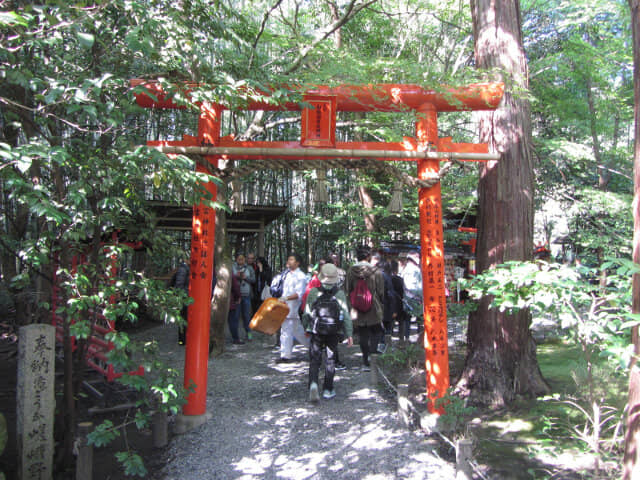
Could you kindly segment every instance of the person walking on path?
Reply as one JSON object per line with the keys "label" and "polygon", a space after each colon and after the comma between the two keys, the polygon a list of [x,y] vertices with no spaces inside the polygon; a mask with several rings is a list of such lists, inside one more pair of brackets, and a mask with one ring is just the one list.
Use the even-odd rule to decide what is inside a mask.
{"label": "person walking on path", "polygon": [[381,272],[383,277],[384,283],[383,310],[382,327],[378,334],[378,340],[371,343],[372,352],[377,353],[385,353],[387,347],[386,344],[385,335],[391,335],[391,330],[393,311],[393,297],[394,292],[391,277],[388,272],[388,263],[384,260],[379,252],[372,252],[371,264]]}
{"label": "person walking on path", "polygon": [[315,402],[319,401],[319,371],[322,360],[323,350],[327,349],[324,380],[323,385],[323,398],[330,399],[336,396],[334,386],[335,364],[339,339],[343,336],[347,339],[348,346],[353,346],[352,325],[345,292],[338,288],[338,272],[336,266],[330,263],[325,263],[322,267],[318,276],[320,286],[311,289],[308,295],[303,316],[303,323],[305,330],[310,336],[309,397],[310,401]]}
{"label": "person walking on path", "polygon": [[398,260],[392,260],[389,262],[390,268],[390,273],[394,291],[393,299],[395,303],[392,316],[394,320],[398,322],[398,336],[401,341],[407,340],[409,333],[409,320],[404,310],[403,302],[404,294],[404,283],[402,277],[400,277],[398,273],[399,269]]}
{"label": "person walking on path", "polygon": [[339,288],[344,289],[344,284],[346,276],[346,272],[341,267],[340,258],[337,253],[332,253],[329,257],[332,263],[337,267],[338,277],[338,284],[337,284]]}
{"label": "person walking on path", "polygon": [[252,315],[252,304],[251,302],[253,290],[253,286],[256,281],[255,273],[254,269],[246,264],[246,259],[244,255],[241,254],[237,256],[236,261],[233,266],[233,274],[237,275],[240,282],[241,301],[240,302],[240,313],[243,318],[243,324],[246,334],[247,340],[251,340],[251,331],[249,326]]}
{"label": "person walking on path", "polygon": [[[318,265],[318,271],[313,274],[312,278],[308,283],[304,294],[303,295],[300,308],[300,314],[301,318],[306,306],[307,298],[311,290],[321,286],[321,283],[319,279],[319,273],[323,266],[328,263],[334,264],[330,256],[329,258],[319,260]],[[345,363],[340,360],[339,348],[334,352],[335,356],[335,370],[345,370],[347,367]],[[336,287],[344,291],[343,288],[344,276],[341,280],[340,273],[341,269],[336,267],[337,279]],[[345,338],[340,331],[338,338],[338,343],[342,342]]]}
{"label": "person walking on path", "polygon": [[[404,309],[409,318],[409,322],[412,317],[416,318],[418,337],[423,329],[423,296],[422,273],[420,267],[420,253],[412,251],[406,255],[406,262],[400,274],[403,280],[404,286]],[[407,332],[407,340],[408,338],[408,330]]]}
{"label": "person walking on path", "polygon": [[370,263],[371,251],[367,246],[359,247],[356,253],[357,262],[348,270],[345,282],[345,288],[350,306],[350,315],[357,333],[363,358],[363,367],[364,371],[370,371],[369,357],[372,351],[371,346],[372,340],[377,341],[379,333],[382,328],[384,292],[384,280],[381,272]]}
{"label": "person walking on path", "polygon": [[281,327],[280,348],[280,358],[276,361],[279,363],[287,363],[292,361],[293,340],[297,341],[308,348],[309,340],[306,336],[299,317],[299,308],[302,297],[306,288],[307,280],[306,276],[299,267],[302,261],[300,255],[293,253],[288,257],[287,262],[288,272],[284,279],[283,292],[279,300],[288,304],[289,312]]}
{"label": "person walking on path", "polygon": [[316,270],[312,272],[312,276],[306,286],[305,291],[301,299],[300,309],[300,313],[301,317],[305,309],[308,296],[310,292],[313,288],[317,288],[321,286],[321,282],[319,279],[319,274],[324,264],[327,264],[326,260],[322,259],[318,261],[318,266]]}
{"label": "person walking on path", "polygon": [[397,307],[397,294],[393,284],[391,266],[390,261],[383,261],[378,265],[382,271],[384,280],[385,290],[383,310],[383,326],[384,330],[380,336],[380,341],[378,347],[378,353],[385,353],[387,348],[386,341],[386,336],[391,336],[393,332],[393,328],[394,320],[397,316],[398,312]]}
{"label": "person walking on path", "polygon": [[244,344],[244,342],[239,339],[238,328],[239,305],[241,301],[240,283],[236,274],[232,274],[231,281],[232,279],[231,295],[229,307],[228,322],[229,328],[232,338],[232,343],[238,345]]}

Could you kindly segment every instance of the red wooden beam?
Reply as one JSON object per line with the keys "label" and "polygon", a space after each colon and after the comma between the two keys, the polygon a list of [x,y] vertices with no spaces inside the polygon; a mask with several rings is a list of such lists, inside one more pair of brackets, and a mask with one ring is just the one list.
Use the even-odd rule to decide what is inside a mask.
{"label": "red wooden beam", "polygon": [[[439,112],[473,110],[485,110],[497,108],[504,91],[504,83],[478,83],[460,87],[443,86],[439,89],[428,89],[418,85],[395,84],[344,85],[335,87],[323,86],[312,86],[307,88],[300,86],[285,86],[292,91],[304,95],[335,97],[337,111],[361,111],[400,112],[410,110],[418,110],[424,104],[432,105]],[[132,79],[129,84],[134,87],[145,87],[134,92],[138,106],[150,108],[160,108],[185,109],[186,105],[178,105],[162,88],[158,82],[141,79]],[[283,110],[298,111],[305,107],[299,102],[287,102],[283,104],[275,104],[264,102],[249,102],[244,109],[249,110]],[[186,83],[180,87],[182,93],[188,98],[191,90],[198,85]],[[270,92],[260,92],[268,96]]]}

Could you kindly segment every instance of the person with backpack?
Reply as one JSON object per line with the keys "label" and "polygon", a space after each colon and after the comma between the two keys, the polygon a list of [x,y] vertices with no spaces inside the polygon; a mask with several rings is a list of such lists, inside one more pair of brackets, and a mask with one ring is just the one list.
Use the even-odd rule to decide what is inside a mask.
{"label": "person with backpack", "polygon": [[359,247],[356,253],[357,262],[348,270],[345,282],[345,288],[350,306],[350,315],[359,338],[360,347],[363,359],[363,371],[370,371],[369,357],[372,351],[370,345],[372,341],[377,341],[379,333],[382,329],[384,292],[384,280],[381,271],[371,264],[371,252],[368,246]]}
{"label": "person with backpack", "polygon": [[[334,264],[332,256],[318,261],[318,267],[314,273],[311,280],[308,282],[307,287],[303,295],[300,310],[301,319],[304,312],[308,296],[312,288],[320,287],[321,283],[319,279],[319,274],[323,266],[328,263]],[[340,360],[339,349],[337,349],[335,353],[335,370],[343,370],[347,369],[346,364]],[[337,276],[337,281],[336,286],[343,291],[342,287],[344,283],[344,276],[341,277],[341,272],[346,275],[344,271],[336,266]],[[339,334],[339,343],[343,341],[345,337]]]}
{"label": "person with backpack", "polygon": [[353,346],[352,325],[345,292],[337,286],[338,280],[338,272],[336,266],[330,263],[325,263],[318,274],[320,285],[311,289],[308,295],[303,316],[303,324],[306,332],[310,337],[309,353],[310,357],[309,374],[309,400],[313,402],[319,401],[319,371],[322,360],[323,352],[326,348],[327,352],[322,397],[328,399],[335,397],[334,380],[338,343],[342,336],[346,337],[349,346]]}

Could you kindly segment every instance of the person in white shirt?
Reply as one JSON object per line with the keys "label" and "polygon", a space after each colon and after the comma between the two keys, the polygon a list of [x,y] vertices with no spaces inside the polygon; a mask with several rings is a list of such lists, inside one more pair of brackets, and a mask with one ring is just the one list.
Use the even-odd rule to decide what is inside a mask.
{"label": "person in white shirt", "polygon": [[306,335],[298,313],[302,297],[305,291],[307,282],[307,277],[299,267],[301,263],[301,258],[298,254],[292,253],[287,260],[287,267],[289,271],[284,280],[282,297],[278,301],[286,302],[289,308],[289,313],[286,318],[281,327],[280,342],[280,357],[276,363],[287,363],[292,361],[292,352],[294,340],[307,347],[309,346],[309,339]]}
{"label": "person in white shirt", "polygon": [[406,263],[400,275],[404,283],[404,308],[410,318],[415,317],[416,319],[418,333],[422,332],[423,324],[423,295],[422,274],[420,266],[420,256],[418,252],[410,252],[406,257]]}

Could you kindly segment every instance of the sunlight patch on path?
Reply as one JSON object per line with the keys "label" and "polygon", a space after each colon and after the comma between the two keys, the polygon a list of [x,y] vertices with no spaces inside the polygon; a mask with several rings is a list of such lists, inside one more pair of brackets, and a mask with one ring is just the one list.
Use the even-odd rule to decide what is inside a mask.
{"label": "sunlight patch on path", "polygon": [[282,455],[277,458],[274,465],[279,468],[277,475],[279,477],[294,480],[302,480],[310,477],[314,475],[318,472],[318,466],[325,463],[326,453],[315,452],[313,453],[306,454],[296,459],[292,459]]}

